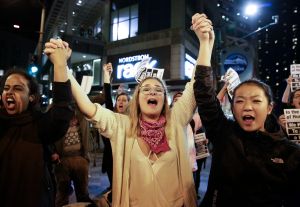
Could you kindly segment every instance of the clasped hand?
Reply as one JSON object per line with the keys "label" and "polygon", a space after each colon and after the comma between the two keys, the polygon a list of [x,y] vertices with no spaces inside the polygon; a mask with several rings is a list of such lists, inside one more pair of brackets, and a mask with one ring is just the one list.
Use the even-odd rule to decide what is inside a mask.
{"label": "clasped hand", "polygon": [[200,41],[200,42],[209,41],[209,45],[212,47],[214,42],[215,36],[212,23],[211,20],[209,20],[205,14],[201,14],[197,13],[192,16],[192,22],[191,28],[195,33]]}
{"label": "clasped hand", "polygon": [[66,65],[68,59],[71,55],[72,51],[69,47],[69,45],[67,42],[60,40],[62,39],[57,39],[51,38],[50,41],[45,43],[44,55],[45,54],[46,54],[54,65],[62,64]]}

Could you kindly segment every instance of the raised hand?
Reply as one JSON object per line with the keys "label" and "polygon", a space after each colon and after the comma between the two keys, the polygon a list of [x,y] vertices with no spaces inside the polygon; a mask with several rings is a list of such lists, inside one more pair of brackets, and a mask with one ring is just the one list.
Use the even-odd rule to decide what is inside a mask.
{"label": "raised hand", "polygon": [[111,63],[108,63],[103,65],[104,79],[104,83],[110,83],[112,71],[113,71],[113,68]]}
{"label": "raised hand", "polygon": [[278,121],[280,125],[283,129],[286,129],[286,119],[284,114],[283,114],[279,116]]}
{"label": "raised hand", "polygon": [[63,56],[65,58],[65,62],[66,61],[70,58],[72,51],[69,47],[69,44],[67,42],[60,40],[62,39],[57,39],[51,38],[50,41],[45,43],[45,47],[44,52],[50,59],[53,64],[55,63],[52,60],[51,54],[55,52],[56,49],[62,48],[64,53]]}
{"label": "raised hand", "polygon": [[72,51],[69,47],[68,43],[65,42],[60,39],[50,39],[50,41],[45,44],[45,46],[44,53],[47,55],[54,66],[54,81],[63,82],[65,82],[68,78],[66,67],[67,65],[67,61],[70,56]]}
{"label": "raised hand", "polygon": [[209,20],[205,14],[201,14],[197,13],[193,15],[192,19],[192,23],[191,28],[195,33],[200,41],[201,42],[208,41],[209,43],[210,49],[212,50],[214,42],[215,36],[211,20]]}
{"label": "raised hand", "polygon": [[59,154],[55,153],[54,152],[51,156],[51,161],[56,163],[60,163],[60,158]]}
{"label": "raised hand", "polygon": [[213,29],[212,23],[207,17],[205,14],[201,14],[197,13],[193,15],[192,20],[192,24],[191,28],[195,33],[200,41],[200,45],[199,52],[197,60],[197,65],[207,66],[211,66],[211,58],[214,42],[215,37]]}
{"label": "raised hand", "polygon": [[291,74],[286,80],[287,84],[290,86],[291,86],[292,78]]}

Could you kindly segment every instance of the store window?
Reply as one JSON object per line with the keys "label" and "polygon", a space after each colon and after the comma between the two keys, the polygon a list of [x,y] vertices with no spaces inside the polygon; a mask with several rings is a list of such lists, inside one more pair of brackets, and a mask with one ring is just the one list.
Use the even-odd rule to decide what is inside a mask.
{"label": "store window", "polygon": [[102,38],[102,21],[103,23],[102,18],[101,16],[96,22],[95,24],[93,34],[94,32],[93,36],[96,38],[101,40]]}
{"label": "store window", "polygon": [[111,21],[111,35],[110,37],[111,41],[115,41],[124,39],[136,36],[138,31],[138,5],[136,4],[129,7],[126,7],[116,11],[112,12]]}
{"label": "store window", "polygon": [[185,54],[185,68],[184,75],[185,73],[185,78],[190,79],[191,79],[193,72],[196,62],[196,59],[194,58],[190,55],[186,53]]}
{"label": "store window", "polygon": [[101,66],[101,59],[94,59],[93,62],[93,69],[94,77],[93,86],[98,85],[102,84],[101,83],[101,71],[102,73]]}

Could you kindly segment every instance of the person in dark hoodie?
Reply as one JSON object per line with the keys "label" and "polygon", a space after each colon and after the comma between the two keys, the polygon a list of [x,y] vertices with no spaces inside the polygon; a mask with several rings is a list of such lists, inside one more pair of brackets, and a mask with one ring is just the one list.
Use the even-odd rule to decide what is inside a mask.
{"label": "person in dark hoodie", "polygon": [[[205,128],[207,136],[213,145],[212,161],[207,192],[200,206],[217,206],[215,207],[229,206],[258,207],[256,206],[271,207],[294,207],[299,206],[300,190],[300,146],[288,140],[277,123],[276,117],[272,116],[273,102],[270,87],[262,82],[254,79],[248,80],[241,83],[235,88],[232,99],[232,110],[235,120],[228,120],[222,111],[213,86],[212,67],[196,66],[194,91],[200,117]],[[213,31],[206,34],[206,42],[214,39]],[[211,50],[212,46],[208,47],[206,43],[207,50]]]}
{"label": "person in dark hoodie", "polygon": [[0,202],[2,207],[22,206],[23,207],[50,207],[54,205],[53,198],[53,190],[50,176],[45,159],[46,159],[45,150],[46,146],[60,138],[65,134],[68,128],[69,122],[73,114],[73,110],[69,105],[72,99],[72,95],[69,81],[66,73],[55,73],[67,64],[63,54],[68,53],[67,49],[61,48],[51,55],[54,63],[53,102],[53,108],[46,113],[42,113],[39,107],[39,94],[38,85],[33,77],[29,76],[24,70],[9,70],[2,79],[0,91],[1,93],[2,106],[0,110]]}

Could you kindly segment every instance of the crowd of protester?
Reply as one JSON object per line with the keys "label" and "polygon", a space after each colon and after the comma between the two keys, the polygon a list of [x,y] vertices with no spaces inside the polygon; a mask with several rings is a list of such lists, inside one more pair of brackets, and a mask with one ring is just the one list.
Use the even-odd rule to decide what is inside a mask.
{"label": "crowd of protester", "polygon": [[[114,107],[111,90],[112,63],[103,64],[104,92],[105,106],[94,102],[80,86],[66,66],[72,52],[68,43],[60,39],[51,39],[45,45],[44,53],[48,56],[54,67],[53,90],[53,102],[44,113],[39,106],[39,90],[35,79],[21,70],[9,70],[1,80],[0,129],[0,198],[1,206],[48,207],[69,205],[70,192],[75,191],[77,202],[83,202],[85,206],[144,207],[194,207],[199,205],[200,172],[205,164],[206,157],[197,157],[197,145],[194,138],[199,132],[207,135],[204,144],[210,146],[211,166],[207,190],[200,204],[201,207],[245,206],[282,207],[299,207],[300,187],[300,144],[290,138],[287,132],[287,118],[284,113],[277,118],[274,114],[274,104],[270,87],[258,79],[243,80],[234,90],[230,101],[233,119],[228,118],[224,113],[221,106],[223,98],[226,96],[227,82],[217,95],[213,82],[213,71],[211,65],[215,36],[212,23],[205,14],[195,13],[191,19],[192,28],[200,43],[198,56],[191,80],[186,83],[184,90],[174,94],[172,104],[168,104],[168,90],[163,80],[157,77],[147,77],[138,82],[132,95],[122,92],[116,95]],[[102,162],[102,172],[107,174],[109,182],[105,204],[89,196],[88,187],[89,159],[90,123],[101,135],[104,146],[104,154]],[[291,77],[289,77],[282,99],[285,108],[300,109],[300,89],[291,92]]]}

